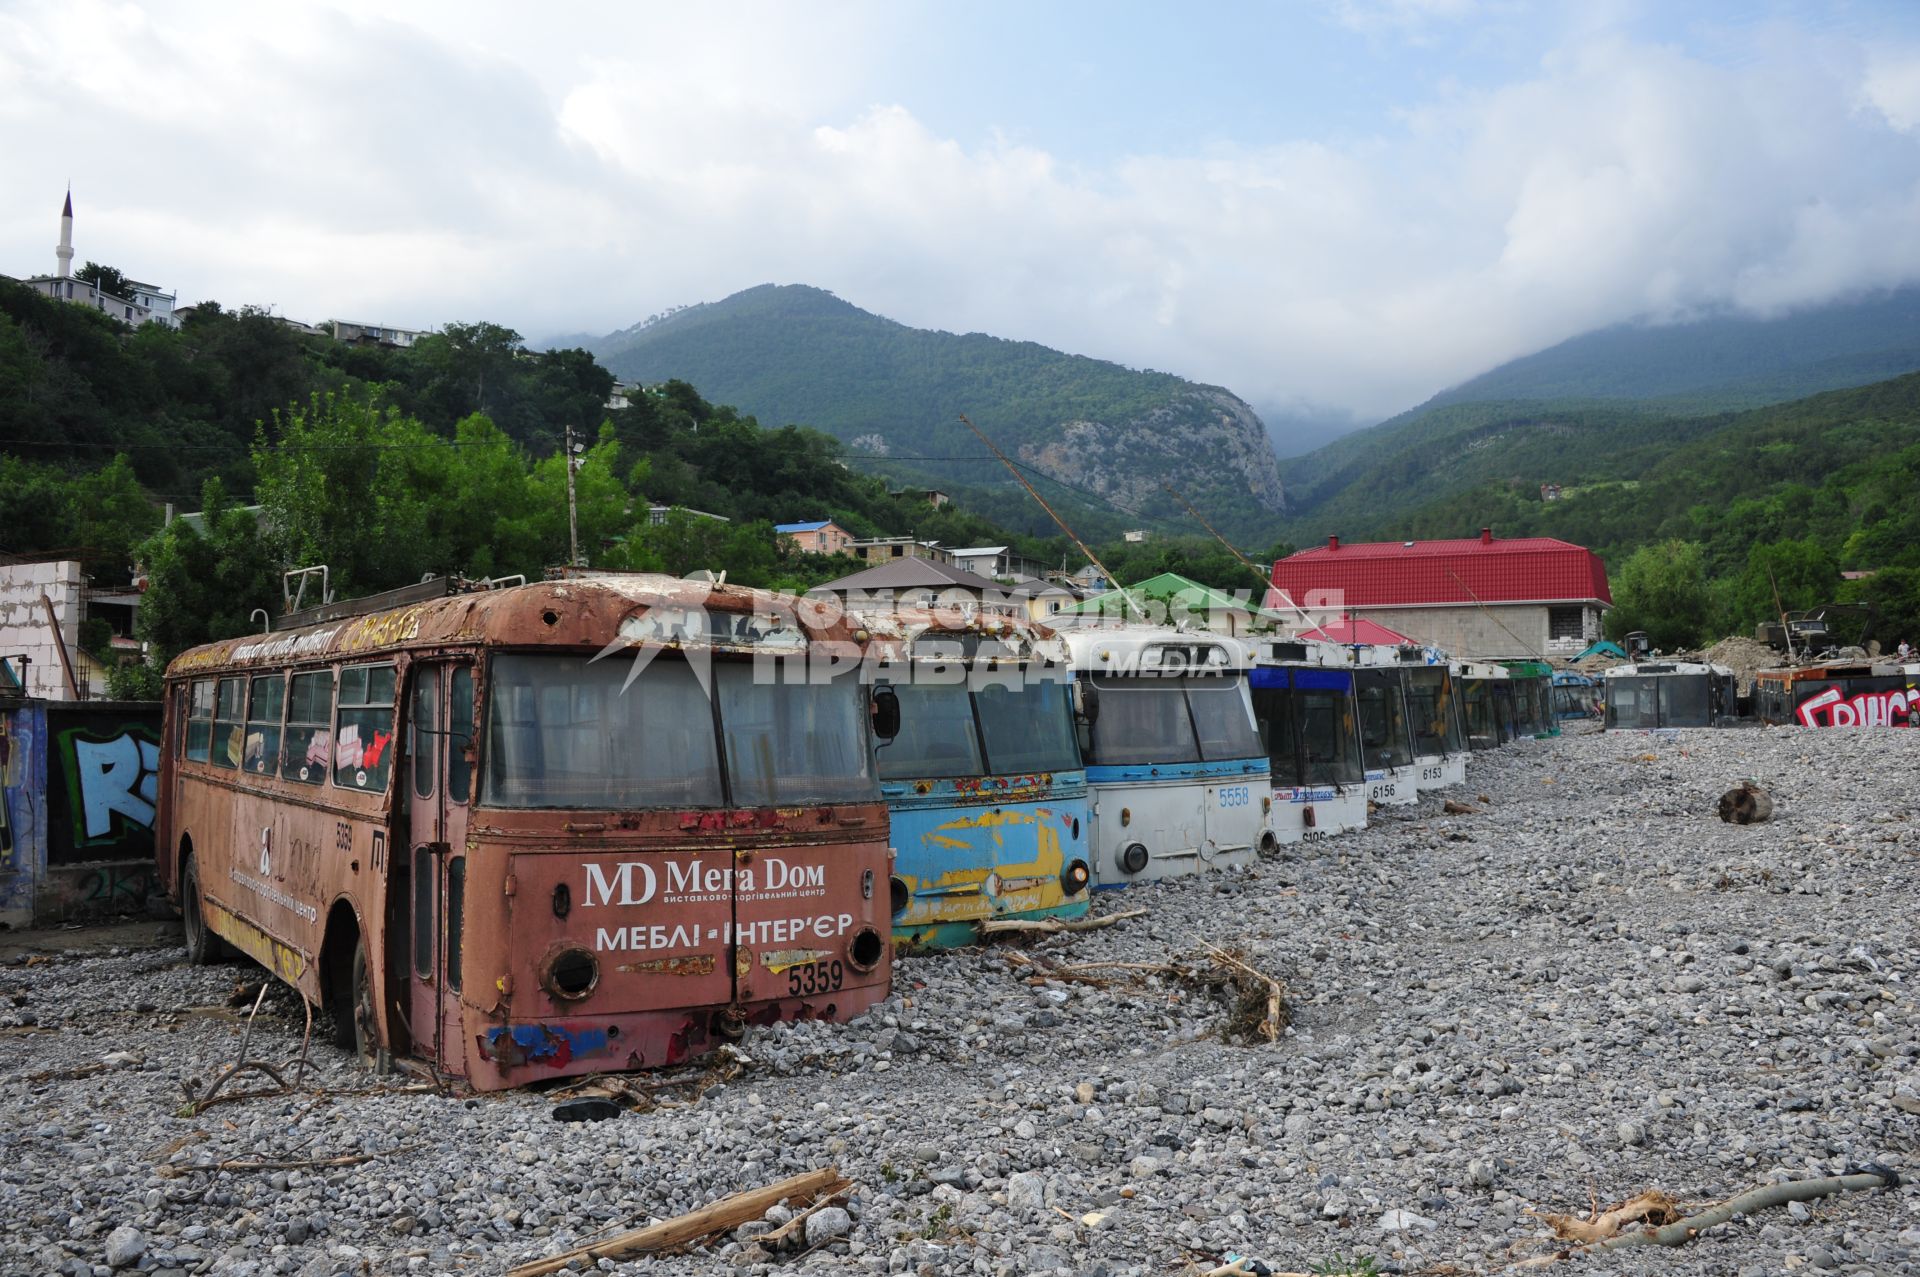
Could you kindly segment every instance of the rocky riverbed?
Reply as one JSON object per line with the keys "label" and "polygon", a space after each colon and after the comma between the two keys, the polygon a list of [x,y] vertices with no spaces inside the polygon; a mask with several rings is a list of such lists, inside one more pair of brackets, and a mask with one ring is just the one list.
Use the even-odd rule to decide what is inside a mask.
{"label": "rocky riverbed", "polygon": [[[1242,1253],[1290,1271],[1364,1254],[1382,1272],[1485,1273],[1551,1250],[1533,1210],[1581,1213],[1653,1187],[1700,1205],[1773,1180],[1825,1176],[1871,1162],[1912,1173],[1920,1127],[1920,732],[1731,731],[1571,736],[1476,757],[1460,799],[1482,810],[1447,816],[1438,797],[1385,813],[1367,833],[1287,848],[1255,869],[1104,897],[1097,908],[1152,910],[1106,930],[900,962],[892,1000],[855,1026],[806,1025],[750,1034],[726,1083],[661,1091],[662,1106],[590,1124],[553,1121],[553,1096],[406,1093],[317,1042],[302,1094],[181,1110],[239,1052],[246,1014],[225,1004],[250,967],[188,968],[178,948],[56,955],[0,967],[0,1273],[490,1273],[816,1166],[836,1165],[860,1186],[845,1207],[806,1220],[805,1249],[768,1256],[745,1229],[702,1252],[599,1266],[633,1274],[828,1272],[1170,1274]],[[1739,1217],[1678,1250],[1633,1249],[1551,1266],[1551,1273],[1920,1273],[1920,1187],[1908,1185]],[[1287,982],[1292,1026],[1270,1045],[1223,1042],[1224,1000],[1158,966],[1201,967],[1208,942]],[[249,1056],[284,1062],[300,1055],[300,1001],[274,985],[254,1029]],[[1714,818],[1717,795],[1750,776],[1777,798],[1773,822],[1736,828]],[[1138,963],[1048,980],[1037,965]]]}

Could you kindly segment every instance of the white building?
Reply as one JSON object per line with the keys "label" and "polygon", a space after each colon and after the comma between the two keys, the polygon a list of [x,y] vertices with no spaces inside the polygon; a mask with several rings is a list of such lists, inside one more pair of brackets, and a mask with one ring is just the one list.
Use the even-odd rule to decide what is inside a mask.
{"label": "white building", "polygon": [[177,328],[181,322],[175,313],[177,294],[162,291],[157,285],[126,278],[127,296],[118,296],[72,276],[71,267],[74,251],[72,242],[73,215],[70,191],[62,209],[60,242],[56,249],[56,270],[54,274],[28,277],[20,282],[46,296],[94,308],[130,325],[158,323]]}
{"label": "white building", "polygon": [[90,616],[108,620],[114,631],[110,644],[114,658],[139,655],[142,645],[131,637],[133,616],[140,603],[140,593],[131,589],[94,589],[76,560],[0,563],[0,655],[22,679],[26,696],[58,701],[106,698],[108,694],[107,667],[81,649],[82,625]]}

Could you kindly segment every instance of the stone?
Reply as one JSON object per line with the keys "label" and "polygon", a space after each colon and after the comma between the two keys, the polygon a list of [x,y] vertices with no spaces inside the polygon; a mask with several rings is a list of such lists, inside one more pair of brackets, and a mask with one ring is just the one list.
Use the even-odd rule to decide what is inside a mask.
{"label": "stone", "polygon": [[805,1241],[809,1247],[819,1246],[838,1238],[844,1237],[852,1231],[852,1221],[850,1213],[844,1208],[837,1206],[828,1206],[808,1216],[804,1225]]}
{"label": "stone", "polygon": [[123,1224],[113,1229],[107,1236],[104,1253],[105,1261],[109,1268],[118,1269],[134,1264],[147,1250],[147,1239],[141,1231],[130,1225]]}
{"label": "stone", "polygon": [[1006,1190],[1009,1209],[1022,1214],[1033,1214],[1045,1208],[1046,1181],[1041,1175],[1030,1172],[1020,1172],[1009,1177]]}

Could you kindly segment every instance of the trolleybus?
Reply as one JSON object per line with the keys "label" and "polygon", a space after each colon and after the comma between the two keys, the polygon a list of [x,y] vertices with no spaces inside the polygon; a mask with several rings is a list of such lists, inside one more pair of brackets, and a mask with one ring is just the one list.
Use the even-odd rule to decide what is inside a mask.
{"label": "trolleybus", "polygon": [[1672,661],[1642,663],[1613,667],[1603,672],[1605,726],[1611,730],[1727,726],[1738,721],[1737,680],[1731,668],[1710,664]]}
{"label": "trolleybus", "polygon": [[1366,783],[1348,649],[1316,640],[1268,640],[1257,643],[1257,662],[1247,675],[1255,717],[1269,758],[1273,806],[1268,827],[1279,843],[1296,842],[1310,834],[1330,834],[1365,828],[1367,815]]}
{"label": "trolleybus", "polygon": [[1082,749],[1094,803],[1091,844],[1095,888],[1111,888],[1219,867],[1252,863],[1261,848],[1276,845],[1266,826],[1271,805],[1269,762],[1254,724],[1245,676],[1253,649],[1239,638],[1128,624],[1062,631],[1073,670]]}
{"label": "trolleybus", "polygon": [[1470,750],[1479,751],[1498,748],[1516,739],[1518,733],[1511,677],[1505,668],[1488,662],[1455,661],[1450,668],[1461,690],[1463,721]]}
{"label": "trolleybus", "polygon": [[1420,662],[1403,664],[1402,675],[1413,745],[1415,782],[1420,793],[1464,783],[1468,753],[1461,704],[1450,667],[1443,654],[1432,649],[1416,648]]}
{"label": "trolleybus", "polygon": [[1920,711],[1920,694],[1913,689],[1913,676],[1898,665],[1879,663],[1850,663],[1763,670],[1755,675],[1754,706],[1756,715],[1766,724],[1832,728],[1911,727]]}
{"label": "trolleybus", "polygon": [[1398,647],[1361,644],[1352,646],[1356,663],[1353,669],[1368,800],[1381,805],[1408,805],[1417,801],[1419,790],[1412,732]]}
{"label": "trolleybus", "polygon": [[1066,646],[1043,627],[1008,618],[963,617],[948,609],[904,610],[860,618],[870,635],[872,677],[895,690],[903,708],[901,732],[876,748],[881,785],[890,813],[895,864],[889,885],[894,942],[901,946],[947,947],[974,943],[980,923],[997,918],[1075,917],[1087,912],[1091,891],[1089,787],[1076,740]]}
{"label": "trolleybus", "polygon": [[898,702],[851,677],[821,681],[794,670],[827,645],[858,649],[843,622],[821,623],[766,593],[644,574],[556,580],[403,602],[408,591],[320,613],[294,629],[189,649],[168,667],[158,835],[158,876],[184,913],[190,957],[205,962],[223,942],[244,951],[333,1013],[341,1045],[420,1061],[488,1090],[548,1077],[675,1063],[755,1024],[782,1018],[850,1019],[889,992],[887,816],[869,745],[869,717],[889,736],[898,724]]}
{"label": "trolleybus", "polygon": [[1542,739],[1560,736],[1559,720],[1553,709],[1552,679],[1553,669],[1547,662],[1536,660],[1507,660],[1499,662],[1510,674],[1518,734]]}

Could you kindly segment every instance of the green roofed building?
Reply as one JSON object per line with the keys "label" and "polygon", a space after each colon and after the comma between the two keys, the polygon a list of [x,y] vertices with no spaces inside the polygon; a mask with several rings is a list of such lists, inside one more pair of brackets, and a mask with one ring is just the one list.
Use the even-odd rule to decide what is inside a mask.
{"label": "green roofed building", "polygon": [[1239,597],[1168,571],[1125,588],[1124,594],[1133,600],[1130,608],[1120,589],[1111,590],[1058,610],[1055,617],[1060,624],[1071,624],[1075,615],[1115,623],[1125,620],[1145,620],[1157,624],[1177,624],[1183,621],[1232,635],[1276,629],[1285,619],[1283,614],[1262,608],[1251,600],[1251,590]]}

